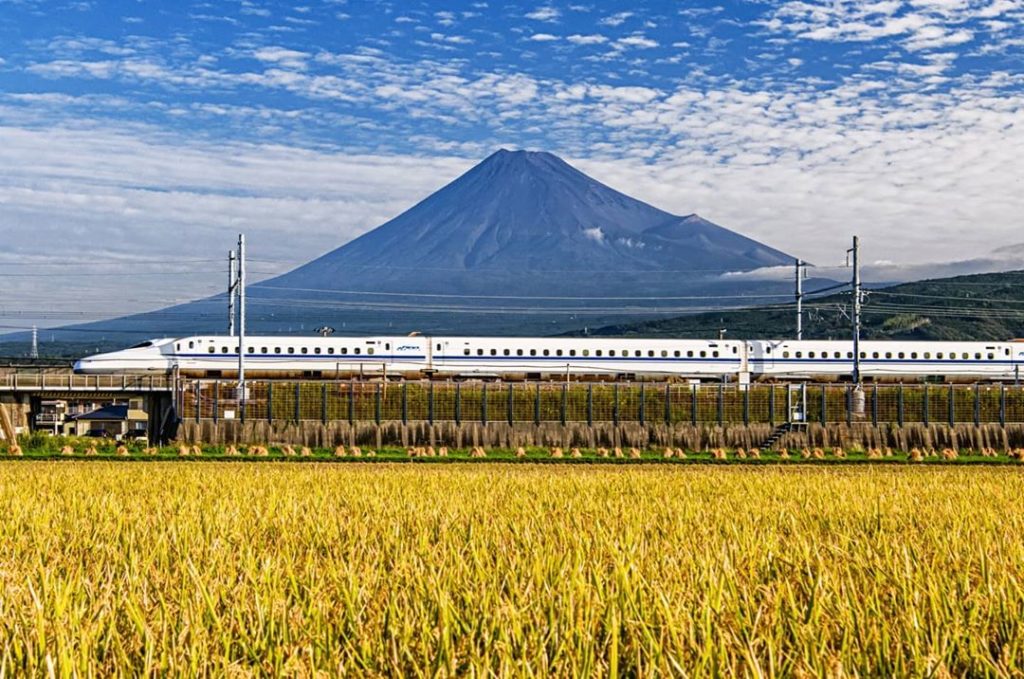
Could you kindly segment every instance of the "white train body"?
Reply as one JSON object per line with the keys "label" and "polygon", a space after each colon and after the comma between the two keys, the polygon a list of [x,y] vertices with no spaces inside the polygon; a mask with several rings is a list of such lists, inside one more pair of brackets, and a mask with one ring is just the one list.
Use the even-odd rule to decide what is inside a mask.
{"label": "white train body", "polygon": [[[458,337],[394,336],[362,337],[310,337],[254,336],[245,338],[245,368],[251,376],[300,375],[322,377],[349,375],[442,375],[467,377],[532,376],[605,376],[634,375],[673,376],[701,379],[795,379],[849,376],[853,370],[852,341],[631,339],[599,338]],[[929,342],[865,341],[860,344],[862,376],[872,378],[961,377],[985,379],[1019,379],[1024,368],[1024,342]],[[128,349],[86,357],[74,364],[80,373],[147,372],[193,374],[210,376],[225,375],[238,370],[238,338],[225,336],[196,336],[153,340]]]}

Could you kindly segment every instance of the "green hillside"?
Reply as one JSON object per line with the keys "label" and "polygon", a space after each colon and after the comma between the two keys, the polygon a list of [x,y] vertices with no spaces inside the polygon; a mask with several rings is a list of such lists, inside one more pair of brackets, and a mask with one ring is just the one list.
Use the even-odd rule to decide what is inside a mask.
{"label": "green hillside", "polygon": [[[867,291],[863,311],[862,337],[866,339],[963,340],[999,340],[1024,337],[1024,270],[1001,273],[971,275],[915,282]],[[707,338],[718,337],[720,329],[726,329],[726,338],[771,338],[792,337],[795,333],[795,304],[711,312],[643,322],[608,326],[590,330],[587,335]],[[850,292],[844,291],[837,294],[808,298],[804,305],[804,338],[844,338],[850,335]]]}

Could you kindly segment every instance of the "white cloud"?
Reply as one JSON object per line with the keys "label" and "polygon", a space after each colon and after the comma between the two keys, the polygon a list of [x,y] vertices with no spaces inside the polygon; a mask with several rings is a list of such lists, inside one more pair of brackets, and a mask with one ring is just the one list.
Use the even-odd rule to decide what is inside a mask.
{"label": "white cloud", "polygon": [[546,33],[535,33],[529,37],[529,41],[541,42],[545,42],[556,41],[560,39],[558,36]]}
{"label": "white cloud", "polygon": [[634,15],[634,12],[624,11],[602,18],[599,23],[603,25],[616,27],[624,23],[628,19]]}
{"label": "white cloud", "polygon": [[561,13],[558,9],[550,6],[542,6],[526,14],[525,17],[529,19],[548,22],[557,20],[560,17]]}
{"label": "white cloud", "polygon": [[259,61],[272,63],[287,68],[305,69],[307,60],[311,57],[309,53],[276,46],[256,48],[253,52],[253,57]]}
{"label": "white cloud", "polygon": [[645,49],[655,48],[659,46],[659,42],[641,35],[634,35],[621,38],[615,41],[615,46],[626,47],[631,47]]}
{"label": "white cloud", "polygon": [[581,35],[583,34],[574,34],[565,38],[570,42],[579,45],[589,45],[602,44],[607,42],[608,38],[599,34]]}
{"label": "white cloud", "polygon": [[604,244],[606,241],[606,237],[601,227],[592,227],[590,228],[586,228],[582,230],[584,237],[600,244]]}

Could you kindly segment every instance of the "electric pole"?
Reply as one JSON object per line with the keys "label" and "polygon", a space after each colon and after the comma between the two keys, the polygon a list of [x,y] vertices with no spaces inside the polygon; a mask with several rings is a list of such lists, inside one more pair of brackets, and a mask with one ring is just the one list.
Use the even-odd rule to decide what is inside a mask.
{"label": "electric pole", "polygon": [[241,417],[244,422],[246,393],[245,380],[245,258],[245,241],[244,234],[239,234],[237,250],[238,262],[237,290],[238,300],[238,347],[239,369],[238,379],[239,383],[239,409]]}
{"label": "electric pole", "polygon": [[38,330],[36,325],[33,325],[32,328],[31,340],[30,359],[39,359],[38,342]]}
{"label": "electric pole", "polygon": [[234,331],[235,323],[235,311],[234,298],[236,290],[235,271],[235,265],[236,257],[234,251],[229,251],[228,258],[228,273],[229,275],[227,295],[228,305],[228,336],[233,337],[235,333]]}
{"label": "electric pole", "polygon": [[853,382],[859,388],[861,381],[860,353],[859,349],[861,328],[861,282],[859,262],[859,237],[854,235],[852,247],[848,252],[852,260],[852,288],[853,302],[852,309],[853,357]]}
{"label": "electric pole", "polygon": [[802,304],[803,294],[802,285],[805,263],[799,259],[795,259],[795,284],[796,314],[796,341],[802,340]]}

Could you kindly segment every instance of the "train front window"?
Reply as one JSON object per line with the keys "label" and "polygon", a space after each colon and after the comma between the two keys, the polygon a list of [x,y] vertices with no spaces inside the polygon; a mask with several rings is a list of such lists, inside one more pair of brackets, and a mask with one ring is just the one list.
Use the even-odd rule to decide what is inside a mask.
{"label": "train front window", "polygon": [[131,347],[129,348],[133,349],[144,348],[146,347],[153,346],[153,342],[151,341],[145,341]]}

